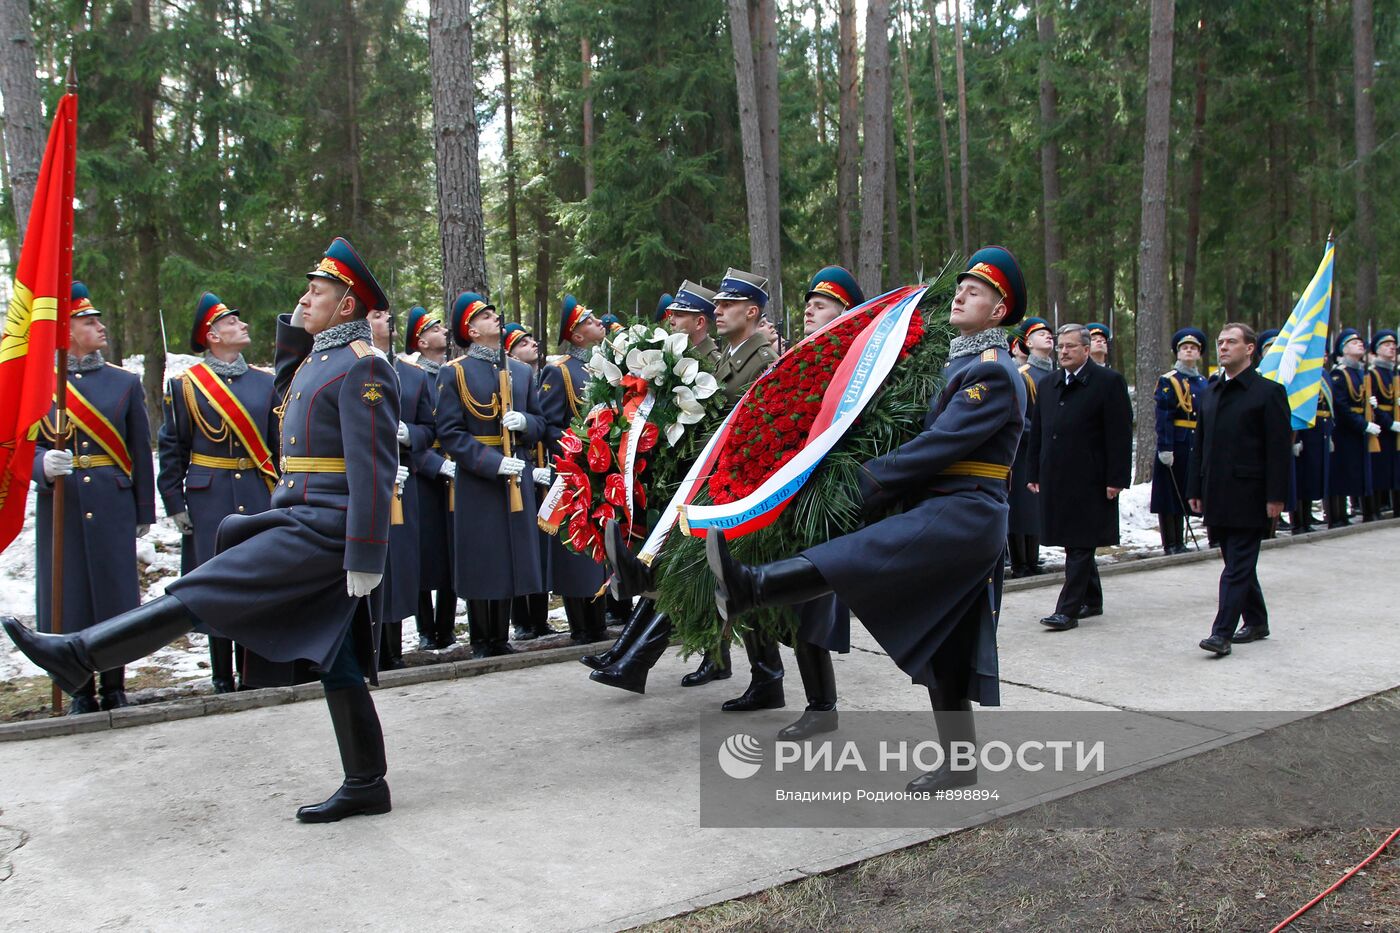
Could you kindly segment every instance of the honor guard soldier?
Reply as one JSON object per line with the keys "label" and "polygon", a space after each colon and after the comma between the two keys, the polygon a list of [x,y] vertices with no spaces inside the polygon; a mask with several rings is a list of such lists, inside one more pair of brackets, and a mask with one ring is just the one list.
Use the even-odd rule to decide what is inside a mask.
{"label": "honor guard soldier", "polygon": [[1092,322],[1086,325],[1090,338],[1090,357],[1097,365],[1110,368],[1108,360],[1111,347],[1112,334],[1108,326],[1099,322]]}
{"label": "honor guard soldier", "polygon": [[268,511],[255,515],[232,515],[219,526],[219,554],[167,586],[167,595],[73,635],[35,636],[8,617],[0,621],[21,650],[62,684],[76,686],[94,670],[107,669],[146,655],[199,625],[275,661],[310,660],[320,672],[345,775],[343,785],[325,802],[297,810],[303,822],[330,822],[354,815],[387,813],[391,807],[382,731],[364,676],[375,679],[375,634],[366,598],[381,581],[387,551],[392,487],[397,459],[397,381],[389,364],[372,349],[366,316],[371,309],[387,307],[385,295],[349,243],[337,237],[308,278],[308,285],[293,314],[278,319],[276,384],[281,400],[280,476]]}
{"label": "honor guard soldier", "polygon": [[[541,592],[514,598],[511,611],[515,641],[524,641],[555,634],[548,620],[551,583],[551,559],[552,537],[539,531],[539,539],[543,586]],[[541,382],[540,348],[537,340],[522,324],[512,322],[505,325],[504,332],[506,352],[511,358],[529,366],[534,376],[537,393]],[[539,441],[532,448],[530,463],[532,480],[536,486],[537,499],[543,498],[552,481],[550,454],[544,441]]]}
{"label": "honor guard soldier", "polygon": [[[229,515],[257,514],[269,509],[272,488],[277,479],[275,445],[278,435],[273,375],[249,366],[241,353],[250,343],[249,329],[237,309],[228,307],[212,292],[202,294],[194,314],[189,348],[204,358],[184,373],[169,380],[164,399],[164,421],[158,434],[160,471],[156,482],[166,510],[184,536],[183,547],[189,554],[181,569],[184,573],[208,561],[216,554],[216,534],[221,521]],[[244,688],[286,685],[309,679],[307,671],[292,664],[272,662],[241,650],[238,666]],[[211,634],[209,641],[213,685],[216,693],[235,691],[233,642]]]}
{"label": "honor guard soldier", "polygon": [[[607,336],[606,326],[572,295],[565,295],[562,302],[558,338],[567,355],[545,367],[541,375],[540,404],[546,423],[545,439],[551,456],[560,454],[559,441],[574,421],[588,414],[583,392],[590,377],[584,366],[594,350]],[[576,643],[591,643],[606,639],[606,602],[599,594],[605,581],[604,567],[586,556],[570,551],[557,536],[550,536],[550,565],[552,591],[562,598],[571,636]]]}
{"label": "honor guard soldier", "polygon": [[[759,323],[769,299],[767,278],[730,267],[714,297],[716,329],[724,341],[715,375],[726,395],[728,407],[732,409],[752,383],[777,360],[777,355],[769,341],[759,329]],[[751,681],[744,694],[721,705],[723,711],[745,711],[783,707],[785,703],[782,684],[783,666],[777,642],[751,631],[743,636],[751,670]],[[686,685],[706,682],[714,676],[706,677],[710,660],[707,654],[698,670],[682,682]]]}
{"label": "honor guard soldier", "polygon": [[1200,396],[1207,383],[1199,368],[1205,333],[1197,328],[1183,328],[1172,337],[1172,348],[1177,360],[1174,368],[1159,377],[1154,395],[1156,419],[1156,451],[1150,503],[1151,511],[1158,515],[1164,555],[1186,553],[1184,531],[1188,510],[1185,495],[1187,472],[1200,409]]}
{"label": "honor guard soldier", "polygon": [[1041,520],[1039,499],[1026,488],[1029,471],[1028,464],[1029,430],[1037,402],[1040,383],[1054,372],[1051,354],[1054,339],[1050,324],[1041,317],[1028,317],[1023,320],[1019,329],[1027,353],[1026,360],[1017,367],[1026,385],[1027,403],[1024,429],[1013,464],[1009,500],[1008,529],[1008,546],[1012,578],[1018,578],[1040,574],[1039,542]]}
{"label": "honor guard soldier", "polygon": [[1384,329],[1376,332],[1371,339],[1372,362],[1370,373],[1374,418],[1381,431],[1377,439],[1379,450],[1371,454],[1372,483],[1372,517],[1379,518],[1384,510],[1389,509],[1395,514],[1395,496],[1400,459],[1397,452],[1400,430],[1400,381],[1396,366],[1397,344],[1395,331]]}
{"label": "honor guard soldier", "polygon": [[[453,302],[451,334],[467,353],[439,369],[437,428],[443,451],[457,464],[454,480],[454,578],[457,593],[467,600],[474,658],[512,653],[509,643],[510,611],[513,598],[542,592],[544,585],[537,534],[535,489],[524,456],[544,436],[545,424],[539,408],[532,372],[527,365],[503,357],[502,324],[495,308],[476,292],[464,292]],[[510,395],[502,396],[502,381],[510,382]]]}
{"label": "honor guard soldier", "polygon": [[1294,432],[1293,449],[1297,498],[1291,520],[1294,535],[1312,532],[1316,519],[1312,512],[1312,501],[1321,500],[1328,506],[1330,451],[1334,426],[1331,384],[1327,377],[1318,381],[1318,401],[1313,426]]}
{"label": "honor guard soldier", "polygon": [[618,317],[612,313],[604,314],[604,315],[599,319],[605,330],[606,335],[610,335],[622,329],[624,325]]}
{"label": "honor guard soldier", "polygon": [[[39,494],[36,503],[37,626],[42,633],[52,631],[53,494],[56,482],[63,482],[63,600],[59,631],[75,634],[140,604],[140,595],[135,540],[145,535],[154,521],[154,476],[141,377],[105,362],[101,352],[108,346],[105,327],[84,283],[74,281],[69,325],[68,398],[65,424],[56,424],[53,409],[40,423],[32,475]],[[70,715],[114,709],[128,705],[124,688],[124,663],[145,656],[144,652],[58,682],[71,695]],[[100,702],[92,673],[100,670]],[[64,450],[53,449],[62,432]]]}
{"label": "honor guard soldier", "polygon": [[390,544],[383,583],[375,595],[381,623],[380,669],[402,669],[402,620],[416,613],[420,589],[418,548],[420,544],[418,485],[413,469],[415,454],[427,449],[435,437],[434,399],[426,373],[410,362],[396,357],[394,349],[395,318],[388,307],[372,310],[368,316],[374,347],[390,361],[399,380],[400,410],[396,433],[399,461],[395,477],[390,530]]}
{"label": "honor guard soldier", "polygon": [[[945,388],[930,400],[922,432],[899,448],[864,465],[860,480],[865,514],[878,514],[903,501],[909,506],[903,511],[809,549],[797,556],[760,566],[745,566],[733,560],[723,534],[706,535],[707,558],[717,579],[716,600],[726,619],[753,608],[801,603],[833,592],[855,612],[893,661],[917,683],[927,686],[941,745],[974,741],[970,701],[997,706],[999,693],[995,634],[1007,529],[1007,482],[1024,423],[1025,383],[1009,353],[1004,325],[1019,321],[1026,303],[1024,281],[1014,257],[1002,247],[986,247],[973,254],[951,305],[950,323],[961,332],[950,345]],[[907,790],[931,793],[976,782],[976,773],[945,766],[914,779]]]}
{"label": "honor guard soldier", "polygon": [[1342,358],[1330,374],[1335,424],[1330,467],[1329,507],[1329,528],[1350,525],[1348,499],[1355,499],[1364,502],[1371,492],[1372,481],[1370,452],[1379,449],[1380,428],[1374,421],[1374,406],[1369,377],[1364,364],[1366,345],[1356,329],[1346,328],[1339,333],[1334,344],[1335,353]]}
{"label": "honor guard soldier", "polygon": [[[450,484],[455,472],[455,464],[444,457],[436,433],[436,417],[434,413],[432,440],[426,449],[413,451],[413,469],[417,482],[419,537],[418,592],[416,618],[420,650],[444,649],[454,645],[457,598],[453,582],[453,545]],[[441,320],[415,305],[407,314],[405,352],[417,355],[415,365],[425,373],[431,410],[436,412],[439,371],[446,358],[448,333]]]}

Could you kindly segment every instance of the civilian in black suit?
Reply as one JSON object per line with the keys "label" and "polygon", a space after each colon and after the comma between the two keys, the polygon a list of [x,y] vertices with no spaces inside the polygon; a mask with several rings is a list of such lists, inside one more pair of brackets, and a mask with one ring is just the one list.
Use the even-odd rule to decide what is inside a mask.
{"label": "civilian in black suit", "polygon": [[[1224,564],[1219,587],[1219,605],[1210,636],[1199,643],[1201,648],[1222,657],[1231,653],[1231,644],[1254,641],[1269,636],[1267,610],[1256,572],[1261,540],[1283,510],[1289,487],[1291,432],[1288,400],[1283,386],[1259,375],[1250,365],[1257,335],[1246,324],[1228,323],[1221,330],[1216,345],[1222,375],[1203,391],[1197,442],[1190,462],[1187,493],[1192,510],[1200,513],[1220,548]],[[1234,631],[1243,615],[1244,628]]]}
{"label": "civilian in black suit", "polygon": [[1040,382],[1039,399],[1031,425],[1027,488],[1040,495],[1043,542],[1066,549],[1066,579],[1054,613],[1040,621],[1050,629],[1065,630],[1077,627],[1079,618],[1103,614],[1103,596],[1095,560],[1095,548],[1119,543],[1118,494],[1131,480],[1132,411],[1126,385],[1122,375],[1089,359],[1089,333],[1082,325],[1066,324],[1057,332],[1056,347],[1061,370]]}

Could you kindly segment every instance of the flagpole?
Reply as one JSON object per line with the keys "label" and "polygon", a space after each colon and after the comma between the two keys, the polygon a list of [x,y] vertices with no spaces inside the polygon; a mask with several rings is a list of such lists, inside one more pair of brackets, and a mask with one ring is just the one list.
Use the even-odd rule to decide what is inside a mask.
{"label": "flagpole", "polygon": [[[50,629],[53,634],[61,634],[63,629],[63,570],[65,514],[65,479],[60,476],[54,485],[51,514],[52,521],[51,596]],[[66,409],[67,399],[68,341],[65,334],[57,334],[55,413],[54,420],[56,437],[53,449],[63,450],[67,447],[69,427]],[[58,326],[65,327],[71,307],[71,254],[68,263],[69,272],[67,284],[60,282],[60,294],[56,296],[62,313],[58,317]],[[51,705],[55,716],[63,714],[63,691],[55,680],[52,684]],[[71,57],[66,82],[68,94],[76,94],[77,86],[75,69]],[[71,252],[71,229],[69,236],[63,238]],[[71,210],[64,213],[71,225]]]}

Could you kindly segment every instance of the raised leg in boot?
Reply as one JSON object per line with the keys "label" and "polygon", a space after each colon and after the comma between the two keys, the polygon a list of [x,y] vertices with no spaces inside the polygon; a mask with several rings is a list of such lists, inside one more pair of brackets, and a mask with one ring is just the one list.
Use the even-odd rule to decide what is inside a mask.
{"label": "raised leg in boot", "polygon": [[612,645],[602,653],[586,655],[580,658],[581,663],[595,670],[600,670],[611,665],[620,658],[627,648],[645,628],[654,610],[654,600],[643,598],[637,601],[634,609],[625,624],[622,631]]}
{"label": "raised leg in boot", "polygon": [[23,653],[34,663],[43,669],[67,692],[75,693],[87,683],[96,671],[113,669],[143,658],[194,628],[194,619],[176,597],[167,595],[74,634],[45,635],[32,632],[12,617],[0,617],[0,625]]}
{"label": "raised leg in boot", "polygon": [[790,605],[808,601],[832,590],[816,566],[804,557],[799,556],[757,566],[748,566],[734,560],[722,534],[712,533],[706,536],[707,563],[716,579],[716,601],[721,617],[730,620],[751,609],[779,605]]}
{"label": "raised leg in boot", "polygon": [[348,632],[330,668],[321,677],[344,773],[344,780],[340,788],[322,803],[300,807],[295,815],[299,821],[310,823],[334,822],[350,816],[383,814],[391,810],[390,792],[385,777],[387,770],[382,730],[373,701],[355,657],[352,634]]}
{"label": "raised leg in boot", "polygon": [[627,600],[639,596],[654,598],[656,594],[656,585],[651,566],[635,557],[630,550],[628,540],[616,520],[607,522],[604,529],[604,544],[607,563],[612,573],[608,589],[616,599]]}
{"label": "raised leg in boot", "polygon": [[786,705],[782,681],[784,673],[781,657],[776,641],[749,630],[742,637],[750,665],[751,679],[749,686],[742,695],[723,703],[720,710],[727,712],[740,712],[782,708]]}
{"label": "raised leg in boot", "polygon": [[806,710],[798,720],[780,730],[778,734],[779,738],[787,740],[801,740],[813,735],[835,731],[838,724],[836,685],[830,653],[827,649],[798,639],[793,648],[807,701]]}
{"label": "raised leg in boot", "polygon": [[595,682],[640,694],[644,694],[648,673],[669,646],[672,624],[669,616],[664,613],[652,612],[645,625],[615,662],[609,666],[592,672],[589,676]]}

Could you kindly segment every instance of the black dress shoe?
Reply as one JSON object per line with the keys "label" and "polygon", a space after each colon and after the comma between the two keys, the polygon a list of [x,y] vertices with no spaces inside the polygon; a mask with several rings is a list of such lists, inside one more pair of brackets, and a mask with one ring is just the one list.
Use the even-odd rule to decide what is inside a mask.
{"label": "black dress shoe", "polygon": [[933,794],[937,791],[968,787],[977,784],[978,777],[976,769],[962,770],[953,770],[947,763],[933,771],[922,774],[908,783],[905,790],[909,793],[922,793]]}
{"label": "black dress shoe", "polygon": [[348,778],[332,796],[322,803],[298,808],[296,818],[303,823],[320,823],[335,822],[347,817],[359,815],[377,815],[390,812],[392,808],[389,787],[383,777],[368,779]]}
{"label": "black dress shoe", "polygon": [[123,708],[131,705],[124,690],[115,690],[102,693],[100,700],[100,710],[106,711]]}
{"label": "black dress shoe", "polygon": [[1069,630],[1078,627],[1078,622],[1076,618],[1060,613],[1056,613],[1039,620],[1041,624],[1054,630],[1061,631]]}
{"label": "black dress shoe", "polygon": [[1102,606],[1096,607],[1092,607],[1085,605],[1081,605],[1078,611],[1076,618],[1081,619],[1103,615],[1103,610]]}
{"label": "black dress shoe", "polygon": [[1231,643],[1222,637],[1214,635],[1202,640],[1198,646],[1204,650],[1212,652],[1221,657],[1231,654]]}
{"label": "black dress shoe", "polygon": [[1270,633],[1268,628],[1263,626],[1245,626],[1235,633],[1230,640],[1232,643],[1237,644],[1247,643],[1267,638]]}
{"label": "black dress shoe", "polygon": [[777,734],[779,739],[788,740],[801,740],[814,735],[837,731],[838,725],[838,713],[835,709],[817,710],[807,709],[797,721],[782,728]]}

